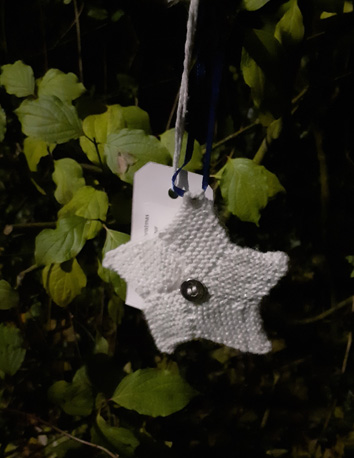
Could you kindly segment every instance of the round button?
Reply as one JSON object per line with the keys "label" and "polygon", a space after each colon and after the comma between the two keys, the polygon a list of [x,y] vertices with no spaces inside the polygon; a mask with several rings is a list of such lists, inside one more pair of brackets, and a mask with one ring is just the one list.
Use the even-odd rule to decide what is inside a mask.
{"label": "round button", "polygon": [[180,289],[181,293],[185,299],[194,303],[200,304],[206,301],[208,297],[208,292],[206,287],[202,283],[197,280],[193,279],[188,279],[182,283]]}

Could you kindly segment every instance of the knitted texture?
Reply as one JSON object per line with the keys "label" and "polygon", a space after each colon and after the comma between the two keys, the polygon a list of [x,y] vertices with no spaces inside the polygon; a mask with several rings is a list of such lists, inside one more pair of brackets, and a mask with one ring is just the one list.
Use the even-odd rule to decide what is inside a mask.
{"label": "knitted texture", "polygon": [[[103,266],[115,271],[130,284],[145,301],[144,313],[157,346],[163,352],[172,353],[178,344],[194,339],[203,338],[229,346],[242,351],[260,354],[270,351],[271,344],[262,328],[262,322],[259,309],[261,300],[287,271],[288,256],[282,252],[270,252],[264,253],[248,248],[242,248],[230,242],[225,231],[221,226],[214,212],[212,203],[203,194],[196,196],[186,193],[181,207],[172,223],[153,238],[127,243],[107,253],[103,261]],[[194,279],[206,286],[208,293],[207,301],[198,305],[184,298],[180,290],[181,283],[189,279]]]}

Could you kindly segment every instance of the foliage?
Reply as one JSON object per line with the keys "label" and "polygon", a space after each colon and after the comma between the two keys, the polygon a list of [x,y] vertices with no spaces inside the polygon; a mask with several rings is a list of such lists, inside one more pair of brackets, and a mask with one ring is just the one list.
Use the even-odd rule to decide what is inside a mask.
{"label": "foliage", "polygon": [[[168,358],[156,350],[141,312],[124,305],[126,285],[117,274],[101,267],[104,254],[129,240],[132,186],[135,172],[150,160],[171,166],[174,149],[174,101],[178,92],[185,37],[186,1],[168,6],[160,1],[65,0],[13,1],[0,10],[3,29],[0,35],[0,174],[2,229],[0,252],[0,454],[6,456],[84,456],[159,457],[230,456],[253,456],[330,457],[353,456],[354,406],[351,392],[354,374],[350,317],[353,289],[354,165],[353,107],[353,3],[342,0],[206,0],[206,34],[202,38],[212,51],[214,22],[224,40],[224,67],[211,161],[211,173],[217,209],[234,242],[264,250],[287,250],[292,260],[289,275],[263,303],[266,329],[274,345],[269,356],[249,355],[205,341],[184,343]],[[188,126],[196,131],[193,156],[186,169],[201,172],[205,150],[207,100]],[[208,99],[208,90],[201,84],[202,99]]]}
{"label": "foliage", "polygon": [[[195,395],[195,391],[182,379],[178,373],[167,369],[162,370],[151,368],[139,370],[126,376],[120,383],[112,396],[112,400],[118,404],[129,409],[135,410],[141,414],[148,415],[153,417],[162,416],[167,416],[184,408]],[[149,398],[146,400],[146,393],[149,393]]]}

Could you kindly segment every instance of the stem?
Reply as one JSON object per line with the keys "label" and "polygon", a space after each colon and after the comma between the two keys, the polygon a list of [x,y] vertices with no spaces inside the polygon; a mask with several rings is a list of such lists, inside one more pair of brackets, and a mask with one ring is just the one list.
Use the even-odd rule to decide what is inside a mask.
{"label": "stem", "polygon": [[[76,20],[74,17],[74,19],[67,28],[59,37],[56,41],[49,49],[51,50],[55,49],[71,30],[75,25],[76,24]],[[79,11],[78,12],[78,16],[80,17],[84,7],[84,4],[82,4]]]}
{"label": "stem", "polygon": [[262,161],[265,155],[268,150],[268,145],[267,138],[265,137],[262,142],[260,146],[253,159],[253,163],[254,162],[257,164],[261,164]]}
{"label": "stem", "polygon": [[303,320],[299,320],[295,321],[295,324],[303,325],[304,324],[310,324],[321,320],[332,314],[337,311],[350,305],[351,305],[354,300],[354,296],[351,296],[333,307],[325,311],[320,314]]}
{"label": "stem", "polygon": [[299,106],[298,107],[298,103],[302,98],[308,91],[309,90],[309,86],[306,86],[302,91],[293,98],[291,102],[293,107],[291,111],[292,116],[295,113]]}
{"label": "stem", "polygon": [[[221,146],[225,143],[229,141],[234,139],[240,135],[250,130],[259,124],[259,122],[257,121],[245,127],[240,128],[238,131],[213,144],[213,149]],[[205,149],[202,151],[205,152]]]}
{"label": "stem", "polygon": [[20,286],[26,274],[29,273],[38,268],[37,264],[35,264],[22,271],[17,275],[16,282],[16,289]]}
{"label": "stem", "polygon": [[98,144],[95,137],[92,139],[85,134],[84,135],[87,139],[93,143],[96,151],[97,157],[98,155],[98,160],[100,164],[102,171],[104,171],[104,169],[101,157],[99,152],[98,145]]}
{"label": "stem", "polygon": [[321,190],[321,210],[323,239],[325,243],[327,236],[328,209],[329,195],[328,172],[325,153],[323,147],[323,139],[322,132],[318,129],[314,127],[314,137],[316,146],[318,163],[319,163],[320,186]]}
{"label": "stem", "polygon": [[80,19],[80,15],[77,4],[77,0],[73,0],[75,18],[75,22],[77,41],[78,62],[79,74],[81,82],[83,82],[83,73],[82,52],[81,40]]}
{"label": "stem", "polygon": [[[346,350],[342,365],[341,372],[343,374],[345,373],[347,366],[348,359],[350,351],[352,346],[353,340],[353,333],[351,330],[348,334],[348,336]],[[353,295],[352,302],[352,313],[354,313],[354,297]]]}
{"label": "stem", "polygon": [[91,164],[80,163],[80,166],[85,170],[90,171],[94,173],[103,173],[102,169],[98,167]]}
{"label": "stem", "polygon": [[40,418],[33,414],[27,413],[14,409],[0,408],[4,413],[7,413],[25,417],[37,423],[44,425],[65,436],[75,441],[93,448],[100,450],[105,453],[112,458],[119,458],[119,455],[114,453],[110,451],[106,448],[102,446],[93,443],[79,438],[61,429],[47,421]]}
{"label": "stem", "polygon": [[98,147],[98,144],[95,138],[94,137],[93,141],[95,148],[98,158],[100,165],[103,171],[103,165],[102,161]]}
{"label": "stem", "polygon": [[[323,438],[334,412],[337,405],[338,399],[338,394],[333,400],[327,413],[323,426],[320,438]],[[348,334],[347,343],[342,364],[341,370],[341,374],[344,375],[346,371],[349,354],[352,344],[353,338],[353,334],[351,330]],[[316,443],[315,451],[313,455],[315,457],[319,456],[319,453],[321,453],[321,445],[317,442],[319,442],[319,438],[317,438]],[[352,307],[352,312],[354,312],[354,295],[351,299]]]}
{"label": "stem", "polygon": [[8,235],[14,230],[23,229],[44,228],[55,228],[57,223],[53,222],[34,222],[32,223],[23,223],[6,225],[3,231],[4,235]]}
{"label": "stem", "polygon": [[179,97],[179,91],[178,91],[176,96],[171,110],[169,116],[166,126],[166,131],[169,130],[172,122],[172,119],[174,115],[177,108],[178,101]]}

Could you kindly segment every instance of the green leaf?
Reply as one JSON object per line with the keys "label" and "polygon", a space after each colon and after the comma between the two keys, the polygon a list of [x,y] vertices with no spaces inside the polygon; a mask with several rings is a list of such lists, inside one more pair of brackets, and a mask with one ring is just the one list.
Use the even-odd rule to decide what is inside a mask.
{"label": "green leaf", "polygon": [[282,118],[280,118],[275,120],[268,126],[267,131],[267,143],[269,144],[274,140],[278,139],[282,131],[283,126],[283,122]]}
{"label": "green leaf", "polygon": [[120,20],[125,14],[124,10],[118,9],[111,15],[111,20],[112,22],[116,22]]}
{"label": "green leaf", "polygon": [[37,83],[38,85],[38,97],[47,96],[55,96],[64,102],[70,103],[74,100],[79,97],[85,92],[85,88],[83,84],[79,82],[78,77],[72,73],[64,73],[56,68],[51,68],[46,73]]}
{"label": "green leaf", "polygon": [[260,211],[265,208],[269,200],[278,193],[285,191],[277,177],[263,166],[261,166],[249,159],[241,158],[229,159],[224,170],[220,183],[220,187],[222,195],[227,205],[228,210],[243,221],[252,222],[258,225],[261,214]]}
{"label": "green leaf", "polygon": [[[104,268],[101,263],[99,263],[98,274],[99,276],[104,282],[112,284],[115,292],[121,299],[125,300],[126,292],[126,284],[124,280],[115,272],[109,269]],[[106,238],[104,246],[102,250],[102,259],[107,252],[112,250],[123,244],[128,242],[130,238],[127,234],[120,232],[112,230],[106,229]]]}
{"label": "green leaf", "polygon": [[126,107],[121,107],[122,114],[124,119],[124,127],[130,129],[142,129],[145,133],[149,134],[151,131],[149,116],[147,112],[136,106],[130,106]]}
{"label": "green leaf", "polygon": [[91,414],[93,407],[93,398],[91,385],[87,376],[85,367],[81,367],[76,373],[71,383],[61,380],[54,383],[48,390],[48,397],[51,402],[60,406],[66,414],[74,416],[87,416]]}
{"label": "green leaf", "polygon": [[271,0],[242,0],[242,7],[247,10],[249,11],[253,11],[257,10],[261,8]]}
{"label": "green leaf", "polygon": [[75,257],[81,251],[87,239],[92,238],[90,231],[91,227],[90,222],[83,218],[76,216],[69,216],[58,220],[57,229],[46,229],[40,232],[36,238],[35,243],[35,257],[37,265],[46,265],[65,262]]}
{"label": "green leaf", "polygon": [[69,202],[72,198],[76,191],[85,185],[85,180],[83,177],[82,167],[74,160],[70,158],[62,158],[64,159],[54,160],[54,171],[52,175],[53,180],[57,186],[54,195],[57,201],[61,204],[65,204]]}
{"label": "green leaf", "polygon": [[279,84],[282,80],[284,71],[283,69],[284,63],[284,51],[280,43],[274,36],[273,28],[266,25],[263,29],[251,29],[246,31],[244,39],[244,47],[250,55],[265,73],[267,77],[275,83]]}
{"label": "green leaf", "polygon": [[108,229],[106,229],[106,238],[104,246],[102,251],[103,255],[103,256],[108,252],[129,241],[130,237],[129,235],[121,232]]}
{"label": "green leaf", "polygon": [[108,303],[108,314],[111,319],[116,325],[120,325],[122,321],[124,314],[124,299],[122,299],[116,295],[112,295]]}
{"label": "green leaf", "polygon": [[144,415],[149,415],[153,417],[162,416],[167,416],[184,408],[197,393],[179,374],[174,371],[149,368],[147,369],[141,369],[126,376],[120,383],[112,396],[112,400],[121,406]]}
{"label": "green leaf", "polygon": [[0,142],[2,142],[4,140],[6,131],[6,115],[4,109],[3,109],[0,104]]}
{"label": "green leaf", "polygon": [[287,80],[284,74],[284,55],[281,44],[278,41],[268,30],[253,30],[246,33],[246,37],[244,42],[245,46],[242,50],[241,63],[241,68],[246,84],[250,87],[253,100],[255,105],[260,111],[260,121],[265,125],[269,125],[275,118],[279,118],[283,113],[287,106]]}
{"label": "green leaf", "polygon": [[107,340],[103,336],[98,333],[96,335],[94,351],[92,352],[95,354],[99,354],[99,353],[108,355],[109,353],[109,344]]}
{"label": "green leaf", "polygon": [[[192,158],[185,168],[186,170],[191,171],[200,170],[202,167],[202,150],[200,144],[195,140],[194,142]],[[167,131],[160,135],[161,144],[165,146],[169,153],[172,160],[174,155],[175,141],[175,128],[174,128]],[[185,131],[183,138],[181,151],[184,153],[186,149],[187,143],[188,135]],[[184,154],[181,154],[179,166],[182,166],[184,158]]]}
{"label": "green leaf", "polygon": [[1,67],[2,72],[0,76],[0,84],[4,86],[8,94],[14,95],[18,97],[25,97],[34,94],[35,84],[34,76],[32,68],[21,61],[17,61],[13,64],[8,64]]}
{"label": "green leaf", "polygon": [[26,354],[26,350],[22,348],[23,344],[23,340],[19,329],[13,326],[8,326],[4,324],[0,324],[0,378],[4,378],[5,374],[9,375],[13,375],[18,371],[21,366]]}
{"label": "green leaf", "polygon": [[259,108],[263,99],[263,96],[265,88],[265,76],[263,70],[259,67],[255,61],[243,47],[242,51],[241,62],[241,69],[246,84],[251,88],[252,98],[256,107]]}
{"label": "green leaf", "polygon": [[[83,132],[88,138],[82,136],[80,139],[80,146],[91,162],[99,164],[100,162],[105,163],[104,150],[104,144],[106,143],[108,135],[125,127],[125,123],[122,108],[120,105],[107,106],[107,111],[101,114],[95,115],[91,115],[85,118],[83,122]],[[93,141],[94,140],[97,145],[97,150]],[[100,159],[99,161],[98,155],[99,153]]]}
{"label": "green leaf", "polygon": [[[96,418],[96,423],[98,428],[100,432],[104,437],[105,441],[119,453],[125,456],[133,456],[136,449],[140,442],[131,431],[125,428],[121,427],[110,426],[99,413]],[[102,445],[106,445],[103,442]]]}
{"label": "green leaf", "polygon": [[90,186],[83,186],[77,190],[70,201],[62,207],[58,214],[60,218],[71,215],[75,215],[90,220],[98,220],[105,221],[108,209],[108,195],[103,191],[97,190]]}
{"label": "green leaf", "polygon": [[37,172],[37,166],[41,158],[46,156],[55,149],[55,145],[51,145],[46,142],[45,141],[30,137],[26,137],[24,141],[23,148],[23,152],[25,155],[28,166],[31,172]]}
{"label": "green leaf", "polygon": [[11,286],[8,282],[4,280],[0,280],[0,310],[8,310],[17,306],[19,302],[19,296],[17,292],[18,291],[13,290]]}
{"label": "green leaf", "polygon": [[275,30],[274,35],[278,41],[284,45],[291,45],[299,43],[303,39],[304,35],[304,27],[302,14],[298,6],[297,0],[291,0],[283,6],[287,8],[285,13],[279,21],[276,26]]}
{"label": "green leaf", "polygon": [[90,7],[88,11],[87,12],[87,16],[97,20],[104,20],[108,18],[108,12],[106,9],[102,8],[94,7]]}
{"label": "green leaf", "polygon": [[78,117],[75,108],[54,96],[44,96],[34,100],[24,100],[18,109],[15,111],[22,125],[23,132],[28,136],[40,139],[49,143],[54,143],[61,144],[73,139],[79,138],[82,134],[81,122]]}
{"label": "green leaf", "polygon": [[86,285],[87,281],[86,276],[76,259],[74,259],[63,264],[54,264],[45,266],[42,272],[42,282],[48,294],[58,306],[65,307],[77,296],[81,293],[81,291]]}
{"label": "green leaf", "polygon": [[128,129],[124,129],[117,133],[109,134],[104,150],[106,157],[108,166],[112,172],[117,174],[122,180],[129,183],[133,183],[133,177],[135,172],[144,165],[149,162],[155,162],[163,164],[168,164],[171,160],[168,151],[156,137],[145,134],[144,130]]}

